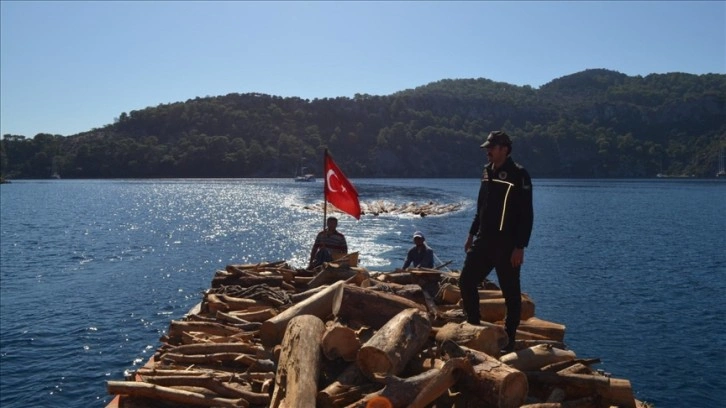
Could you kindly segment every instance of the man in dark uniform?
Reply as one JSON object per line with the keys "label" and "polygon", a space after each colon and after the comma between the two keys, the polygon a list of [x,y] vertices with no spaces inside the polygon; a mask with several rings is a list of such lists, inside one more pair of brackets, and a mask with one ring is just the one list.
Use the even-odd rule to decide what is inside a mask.
{"label": "man in dark uniform", "polygon": [[497,278],[505,299],[506,311],[505,327],[508,337],[508,342],[503,351],[509,352],[514,349],[516,331],[520,323],[521,305],[520,268],[524,259],[524,249],[529,243],[533,222],[532,187],[530,176],[527,171],[510,157],[512,146],[509,136],[504,131],[492,131],[480,148],[486,149],[489,162],[485,167],[482,177],[477,203],[477,211],[471,225],[465,245],[466,255],[459,282],[464,310],[467,316],[467,321],[472,324],[480,324],[479,296],[478,291],[479,285],[488,275],[492,269],[496,270]]}

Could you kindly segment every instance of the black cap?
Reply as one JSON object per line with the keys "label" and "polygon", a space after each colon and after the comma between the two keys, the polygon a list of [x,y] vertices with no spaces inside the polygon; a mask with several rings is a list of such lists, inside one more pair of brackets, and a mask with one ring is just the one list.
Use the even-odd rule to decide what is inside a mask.
{"label": "black cap", "polygon": [[486,140],[480,147],[483,148],[496,145],[503,146],[511,146],[511,141],[509,137],[505,132],[501,131],[491,131]]}

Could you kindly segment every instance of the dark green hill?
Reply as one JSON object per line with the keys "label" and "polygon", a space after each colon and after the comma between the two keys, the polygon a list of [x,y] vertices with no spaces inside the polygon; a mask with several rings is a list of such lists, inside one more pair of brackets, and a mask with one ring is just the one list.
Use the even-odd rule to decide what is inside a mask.
{"label": "dark green hill", "polygon": [[5,134],[2,143],[2,175],[8,178],[48,178],[55,170],[65,178],[233,177],[292,177],[301,161],[310,169],[319,169],[323,149],[328,148],[349,177],[478,177],[486,157],[478,147],[490,130],[504,129],[514,138],[514,158],[527,166],[534,177],[653,177],[658,173],[712,177],[716,171],[720,146],[726,145],[726,75],[672,73],[633,77],[603,69],[593,69],[558,78],[538,89],[481,79],[447,79],[384,96],[365,95],[308,100],[259,94],[237,94],[193,99],[120,114],[112,125],[71,136],[40,134],[32,138]]}

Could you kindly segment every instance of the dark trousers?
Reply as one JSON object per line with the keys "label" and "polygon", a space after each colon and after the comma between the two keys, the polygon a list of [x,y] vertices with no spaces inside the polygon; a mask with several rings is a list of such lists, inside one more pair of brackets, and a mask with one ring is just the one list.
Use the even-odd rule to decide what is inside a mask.
{"label": "dark trousers", "polygon": [[333,260],[331,254],[329,250],[325,248],[321,248],[316,252],[312,266],[312,267],[316,267],[323,264],[325,262],[330,262]]}
{"label": "dark trousers", "polygon": [[510,343],[513,343],[520,321],[521,307],[520,267],[512,267],[511,262],[512,246],[490,243],[486,243],[476,238],[466,256],[463,268],[460,275],[459,286],[461,292],[463,307],[469,323],[476,324],[480,323],[479,295],[478,291],[480,283],[488,276],[492,269],[496,270],[497,278],[505,300],[506,310],[505,327]]}

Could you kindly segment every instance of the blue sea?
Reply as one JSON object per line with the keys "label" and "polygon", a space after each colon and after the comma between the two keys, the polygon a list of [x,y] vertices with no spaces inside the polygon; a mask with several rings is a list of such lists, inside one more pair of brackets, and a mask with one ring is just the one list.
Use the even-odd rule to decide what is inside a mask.
{"label": "blue sea", "polygon": [[[112,399],[106,392],[106,381],[123,379],[126,372],[139,368],[154,352],[171,320],[180,318],[199,301],[215,272],[229,264],[284,260],[297,267],[304,267],[314,236],[323,225],[323,214],[305,207],[322,203],[322,182],[298,183],[285,179],[179,179],[171,180],[56,180],[16,181],[0,186],[0,407],[103,407]],[[522,288],[535,300],[537,317],[566,325],[565,343],[581,358],[601,358],[598,368],[630,381],[637,398],[660,407],[717,407],[726,401],[726,235],[726,182],[715,180],[673,179],[635,180],[534,180],[535,225],[522,272]],[[448,267],[460,270],[464,256],[463,246],[473,214],[479,181],[475,179],[352,179],[362,202],[461,204],[459,211],[439,216],[365,215],[359,220],[340,214],[339,228],[346,236],[351,250],[360,252],[360,265],[372,271],[391,271],[401,266],[415,230],[423,231],[439,262],[453,261]]]}

